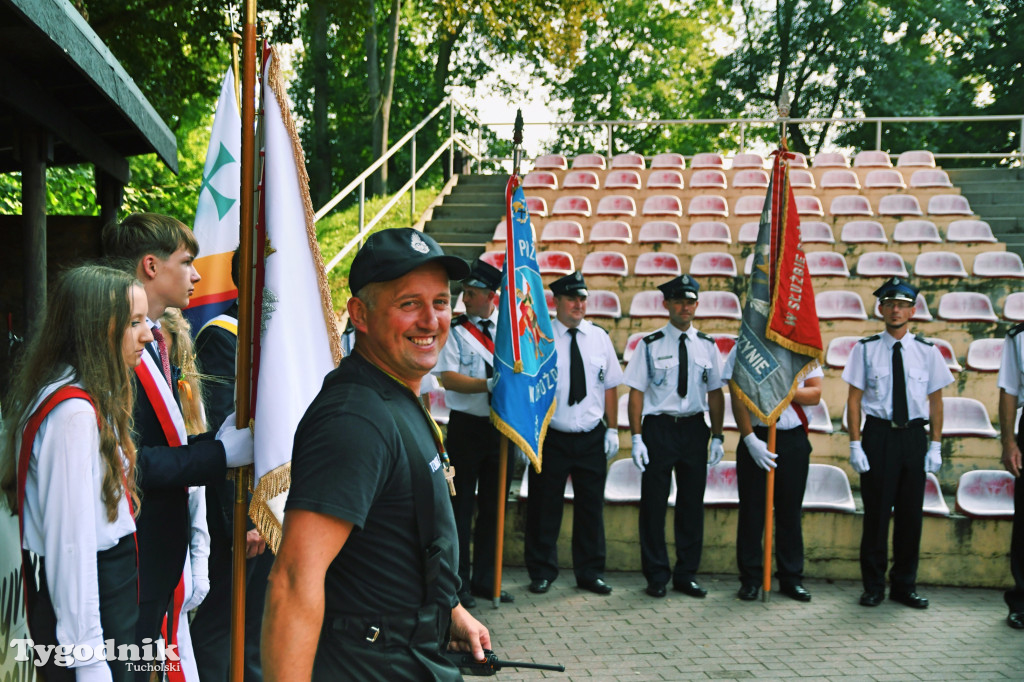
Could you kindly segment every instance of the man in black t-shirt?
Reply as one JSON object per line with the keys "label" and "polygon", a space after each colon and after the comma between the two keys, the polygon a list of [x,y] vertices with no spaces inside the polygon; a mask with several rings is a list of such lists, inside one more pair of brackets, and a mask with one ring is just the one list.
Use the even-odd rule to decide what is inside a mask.
{"label": "man in black t-shirt", "polygon": [[270,579],[262,636],[264,679],[365,680],[461,680],[458,670],[440,655],[449,635],[452,647],[472,652],[479,661],[490,644],[488,631],[459,604],[458,551],[448,483],[449,467],[438,429],[417,399],[420,381],[433,367],[447,337],[451,320],[449,278],[463,279],[469,270],[461,259],[445,255],[430,237],[408,228],[386,230],[371,235],[352,263],[348,311],[356,332],[355,352],[330,373],[297,429],[293,451],[292,473],[281,546]]}

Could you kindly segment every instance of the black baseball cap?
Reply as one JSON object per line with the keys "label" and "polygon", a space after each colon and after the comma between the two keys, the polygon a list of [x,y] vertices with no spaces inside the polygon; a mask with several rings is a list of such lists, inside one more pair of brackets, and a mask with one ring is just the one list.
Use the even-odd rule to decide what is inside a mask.
{"label": "black baseball cap", "polygon": [[445,254],[437,242],[427,234],[410,228],[391,228],[371,234],[357,253],[350,268],[349,281],[350,290],[355,294],[367,284],[394,280],[427,263],[438,262],[445,268],[450,279],[461,280],[469,274],[469,266],[462,258]]}

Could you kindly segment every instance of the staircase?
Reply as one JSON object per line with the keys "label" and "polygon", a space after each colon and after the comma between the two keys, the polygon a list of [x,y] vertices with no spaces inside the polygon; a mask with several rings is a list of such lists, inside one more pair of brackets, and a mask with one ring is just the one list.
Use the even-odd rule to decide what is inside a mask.
{"label": "staircase", "polygon": [[1024,169],[946,169],[951,180],[968,200],[973,211],[983,220],[989,223],[995,236],[1002,242],[1006,243],[1007,250],[1024,256]]}
{"label": "staircase", "polygon": [[496,224],[505,214],[505,189],[508,179],[506,175],[470,175],[462,174],[450,194],[444,198],[442,204],[433,209],[432,217],[424,224],[424,231],[432,236],[442,247],[446,253],[457,255],[470,262],[482,254],[488,241],[492,238]]}

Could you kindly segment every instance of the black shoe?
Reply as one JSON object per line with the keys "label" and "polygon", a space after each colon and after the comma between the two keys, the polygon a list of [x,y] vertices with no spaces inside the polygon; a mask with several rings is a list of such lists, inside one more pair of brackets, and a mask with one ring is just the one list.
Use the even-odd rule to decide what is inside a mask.
{"label": "black shoe", "polygon": [[[489,590],[473,589],[472,596],[488,600],[493,600],[493,593]],[[500,603],[514,603],[514,596],[505,590],[500,590]]]}
{"label": "black shoe", "polygon": [[459,602],[462,606],[468,609],[474,608],[476,605],[476,601],[472,594],[468,592],[463,592],[458,595]]}
{"label": "black shoe", "polygon": [[1024,629],[1024,611],[1019,612],[1011,612],[1007,618],[1007,624],[1014,629]]}
{"label": "black shoe", "polygon": [[913,608],[920,609],[927,609],[929,604],[928,599],[919,595],[915,591],[901,592],[896,592],[890,591],[889,599]]}
{"label": "black shoe", "polygon": [[606,595],[612,593],[612,587],[609,585],[601,578],[597,578],[589,581],[577,581],[577,587],[594,593],[600,595]]}
{"label": "black shoe", "polygon": [[673,588],[674,590],[695,598],[704,598],[708,592],[693,580],[682,582],[683,581],[673,583]]}
{"label": "black shoe", "polygon": [[870,607],[876,607],[884,600],[884,592],[873,592],[865,591],[861,596],[859,601],[860,605]]}
{"label": "black shoe", "polygon": [[785,595],[797,601],[804,602],[811,602],[811,594],[801,585],[788,585],[781,587],[780,592]]}
{"label": "black shoe", "polygon": [[759,592],[759,587],[755,585],[744,585],[738,590],[737,595],[738,599],[745,601],[753,601],[757,599]]}
{"label": "black shoe", "polygon": [[665,584],[649,583],[644,591],[650,596],[656,598],[664,598],[667,593]]}
{"label": "black shoe", "polygon": [[528,588],[531,593],[542,594],[548,592],[551,585],[551,581],[546,579],[536,579],[531,581]]}

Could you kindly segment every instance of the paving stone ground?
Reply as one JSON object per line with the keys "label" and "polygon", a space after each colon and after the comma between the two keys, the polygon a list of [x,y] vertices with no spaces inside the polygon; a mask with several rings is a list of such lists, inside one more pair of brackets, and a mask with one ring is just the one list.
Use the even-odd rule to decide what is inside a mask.
{"label": "paving stone ground", "polygon": [[733,575],[701,575],[698,580],[710,593],[702,600],[671,592],[665,599],[654,599],[644,594],[645,580],[640,573],[610,573],[605,577],[615,592],[603,597],[577,589],[571,571],[564,571],[546,595],[530,594],[525,568],[505,568],[503,587],[515,596],[515,602],[495,608],[482,598],[472,612],[490,628],[493,647],[504,659],[562,663],[566,673],[501,670],[496,677],[505,682],[547,679],[574,680],[775,680],[880,681],[1024,680],[1024,631],[1009,629],[1001,590],[919,585],[919,592],[932,601],[928,610],[916,610],[888,600],[875,609],[857,604],[862,589],[859,582],[806,580],[804,584],[814,597],[810,603],[799,603],[774,592],[770,601],[742,602],[734,597],[740,583]]}

